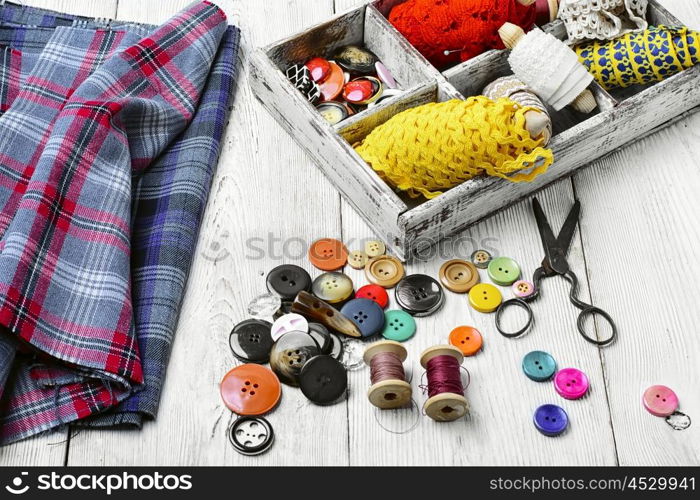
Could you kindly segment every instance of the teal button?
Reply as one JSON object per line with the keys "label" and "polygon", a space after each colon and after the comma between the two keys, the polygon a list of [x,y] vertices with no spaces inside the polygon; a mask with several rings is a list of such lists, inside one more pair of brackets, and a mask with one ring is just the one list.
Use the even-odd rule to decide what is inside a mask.
{"label": "teal button", "polygon": [[416,333],[416,323],[413,317],[408,313],[402,310],[389,310],[385,312],[385,325],[382,334],[384,338],[395,341],[402,342],[411,338]]}
{"label": "teal button", "polygon": [[491,280],[496,284],[502,286],[508,286],[515,282],[520,276],[520,269],[518,264],[512,259],[508,257],[498,257],[491,261],[488,266],[488,274]]}
{"label": "teal button", "polygon": [[522,365],[522,369],[526,376],[532,380],[540,382],[549,380],[553,376],[556,371],[556,363],[553,357],[548,353],[541,351],[532,351],[523,358]]}

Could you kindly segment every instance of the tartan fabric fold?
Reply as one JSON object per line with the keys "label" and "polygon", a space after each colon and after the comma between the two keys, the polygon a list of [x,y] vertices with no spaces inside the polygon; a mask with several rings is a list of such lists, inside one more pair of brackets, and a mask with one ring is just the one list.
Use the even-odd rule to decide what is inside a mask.
{"label": "tartan fabric fold", "polygon": [[[142,26],[124,24],[124,28],[75,28],[77,22],[89,27],[90,21],[77,18],[66,28],[70,16],[29,8],[3,8],[0,18],[9,23],[0,29],[2,48],[0,87],[0,207],[0,323],[9,329],[0,335],[0,442],[8,443],[66,423],[91,417],[89,425],[139,424],[144,416],[155,416],[175,325],[219,148],[233,83],[239,30],[227,27],[222,11],[206,1],[185,10],[141,40]],[[28,28],[11,24],[21,22],[51,28]]]}

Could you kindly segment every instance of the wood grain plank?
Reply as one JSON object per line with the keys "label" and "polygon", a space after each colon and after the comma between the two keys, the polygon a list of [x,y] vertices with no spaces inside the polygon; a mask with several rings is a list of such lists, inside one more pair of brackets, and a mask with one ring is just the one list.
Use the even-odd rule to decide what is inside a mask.
{"label": "wood grain plank", "polygon": [[[545,293],[535,306],[536,325],[530,333],[518,340],[508,340],[497,333],[493,323],[493,316],[476,313],[467,304],[467,296],[448,293],[443,310],[428,318],[416,318],[418,329],[416,336],[405,344],[414,374],[412,383],[415,399],[421,406],[425,399],[418,387],[422,370],[418,361],[421,351],[432,345],[446,342],[450,330],[461,323],[477,327],[484,335],[484,351],[463,363],[472,375],[472,383],[466,394],[472,408],[471,416],[458,422],[439,424],[421,415],[418,427],[409,434],[398,435],[387,432],[377,424],[375,410],[367,400],[366,391],[369,386],[369,370],[365,368],[350,373],[349,421],[352,465],[398,465],[575,464],[615,464],[616,458],[598,351],[580,338],[575,328],[576,312],[567,300],[568,285],[560,279],[547,282]],[[407,267],[407,273],[424,273],[436,277],[442,261],[452,258],[467,258],[476,248],[487,247],[498,254],[509,255],[517,259],[526,275],[530,275],[543,256],[529,202],[524,201],[481,224],[457,235],[448,243],[431,249],[423,262],[415,262]],[[521,358],[534,348],[550,351],[562,366],[578,366],[591,377],[593,389],[588,397],[580,401],[565,401],[554,392],[551,383],[538,384],[527,379],[520,370]],[[572,429],[560,439],[549,439],[539,434],[532,425],[532,413],[537,406],[548,402],[560,404],[570,413]],[[544,190],[540,197],[554,225],[562,224],[573,198],[570,180],[563,180]],[[357,213],[343,200],[343,236],[350,249],[362,248],[364,241],[375,238]],[[585,276],[580,240],[577,235],[570,256],[571,264],[580,276]],[[367,282],[363,272],[345,267],[358,288]],[[336,0],[336,9],[347,8],[356,2]],[[397,307],[390,289],[390,307]],[[586,445],[594,440],[601,445],[596,447]],[[504,295],[510,296],[510,291],[503,288]],[[482,279],[489,280],[483,272]]]}
{"label": "wood grain plank", "polygon": [[[649,385],[663,384],[674,388],[681,401],[681,410],[692,417],[700,413],[700,400],[695,396],[700,379],[700,341],[695,333],[700,316],[697,306],[700,294],[693,278],[700,269],[697,243],[700,231],[695,211],[700,180],[696,159],[700,153],[700,116],[694,115],[615,153],[573,177],[577,192],[585,208],[581,224],[594,301],[607,304],[620,329],[620,340],[602,353],[620,465],[698,465],[700,461],[700,429],[695,425],[682,432],[672,431],[661,418],[651,416],[642,408],[641,395]],[[660,0],[663,6],[691,27],[700,27],[700,1]]]}
{"label": "wood grain plank", "polygon": [[[55,432],[30,439],[5,447],[0,448],[0,466],[54,466],[63,465],[69,444],[67,429],[62,429]],[[116,11],[117,0],[25,0],[24,5],[50,9],[58,11],[89,16],[104,17],[112,17]]]}
{"label": "wood grain plank", "polygon": [[[275,265],[295,262],[310,270],[302,244],[319,237],[340,235],[338,194],[296,144],[254,98],[248,86],[248,58],[252,50],[325,19],[332,15],[332,0],[305,1],[303,8],[296,2],[261,2],[254,0],[220,0],[231,21],[241,26],[243,35],[238,88],[222,156],[214,182],[178,328],[158,418],[140,431],[93,431],[80,434],[71,444],[70,465],[190,464],[207,465],[233,464],[264,465],[347,464],[347,423],[345,403],[323,408],[310,404],[298,390],[284,386],[281,404],[268,417],[276,431],[276,443],[270,452],[254,459],[237,455],[228,442],[225,430],[234,417],[221,403],[218,386],[223,375],[236,364],[228,348],[228,334],[233,324],[247,317],[246,306],[254,296],[265,291],[265,275]],[[121,0],[117,17],[150,22],[163,21],[190,0],[154,3],[146,10],[141,0]],[[278,254],[286,241],[287,258],[268,252],[267,245],[273,243]],[[260,255],[250,248],[264,247]]]}

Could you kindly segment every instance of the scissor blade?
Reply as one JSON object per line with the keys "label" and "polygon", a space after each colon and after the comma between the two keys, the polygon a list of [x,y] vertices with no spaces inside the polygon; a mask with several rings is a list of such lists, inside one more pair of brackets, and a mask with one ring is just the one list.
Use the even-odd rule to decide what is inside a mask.
{"label": "scissor blade", "polygon": [[561,229],[557,238],[558,246],[566,256],[567,255],[578,223],[581,205],[580,201],[576,200],[569,213]]}
{"label": "scissor blade", "polygon": [[537,198],[533,198],[533,209],[546,257],[542,264],[545,269],[550,269],[556,273],[563,274],[568,271],[568,264],[556,237],[555,237],[550,225]]}

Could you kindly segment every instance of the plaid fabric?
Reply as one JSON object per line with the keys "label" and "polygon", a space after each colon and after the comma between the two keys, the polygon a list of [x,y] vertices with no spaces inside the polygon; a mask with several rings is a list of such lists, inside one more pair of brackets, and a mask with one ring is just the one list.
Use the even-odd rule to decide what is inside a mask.
{"label": "plaid fabric", "polygon": [[[2,401],[0,439],[10,442],[74,420],[89,417],[114,406],[142,387],[146,367],[146,390],[126,402],[115,415],[98,419],[97,425],[139,420],[123,418],[131,413],[155,415],[170,344],[223,127],[232,81],[238,30],[226,30],[223,14],[209,3],[192,6],[137,44],[126,32],[57,27],[25,80],[21,73],[26,54],[6,53],[4,68],[16,68],[2,81],[3,97],[12,95],[12,78],[23,83],[0,121],[0,198],[3,236],[0,242],[0,321],[19,336],[22,346],[35,356],[18,355]],[[184,132],[150,169],[145,170],[179,133]],[[12,346],[5,342],[0,351],[9,360],[13,355]],[[182,132],[194,115],[193,126]],[[198,122],[205,130],[194,131]],[[139,346],[147,356],[139,357]]]}

